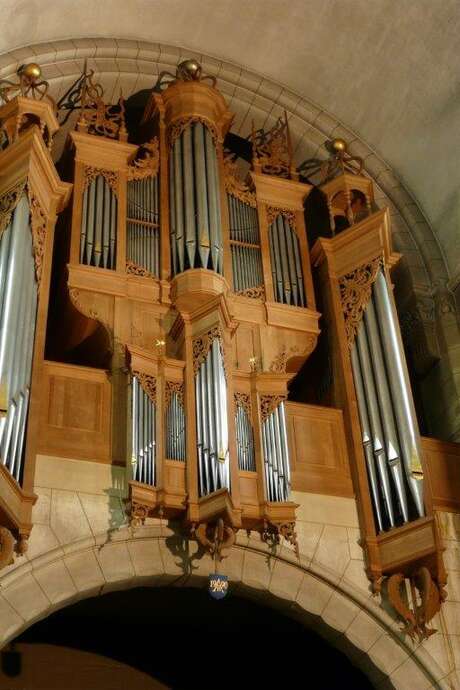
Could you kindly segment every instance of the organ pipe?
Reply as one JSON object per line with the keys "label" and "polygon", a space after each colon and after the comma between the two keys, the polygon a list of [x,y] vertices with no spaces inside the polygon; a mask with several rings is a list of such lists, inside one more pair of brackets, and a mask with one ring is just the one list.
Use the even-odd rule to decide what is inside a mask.
{"label": "organ pipe", "polygon": [[144,269],[154,276],[159,278],[160,272],[160,250],[159,181],[158,176],[151,175],[142,179],[130,180],[127,184],[127,239],[126,254],[127,260]]}
{"label": "organ pipe", "polygon": [[288,501],[290,490],[290,475],[289,456],[287,438],[286,422],[284,401],[281,401],[278,405],[266,418],[262,424],[262,437],[266,485],[267,497],[269,501],[282,502]]}
{"label": "organ pipe", "polygon": [[236,440],[238,468],[244,471],[256,471],[254,445],[253,431],[250,417],[246,409],[242,405],[238,404],[236,406],[235,418]]}
{"label": "organ pipe", "polygon": [[276,301],[284,304],[305,307],[304,279],[301,261],[299,239],[284,214],[279,214],[269,226],[269,244],[273,283]]}
{"label": "organ pipe", "polygon": [[20,483],[22,475],[24,445],[28,411],[37,308],[38,293],[32,244],[32,235],[29,222],[29,207],[27,199],[24,195],[20,200],[13,214],[12,219],[3,233],[0,242],[0,377],[2,388],[7,394],[7,415],[0,420],[0,453],[1,461],[15,479]]}
{"label": "organ pipe", "polygon": [[175,274],[191,268],[207,268],[222,274],[223,262],[223,250],[220,193],[220,185],[215,145],[209,129],[202,122],[195,122],[188,125],[174,142],[169,159],[170,201],[170,227],[172,264]]}
{"label": "organ pipe", "polygon": [[166,457],[170,459],[181,461],[185,461],[185,414],[182,402],[177,392],[173,391],[166,411]]}
{"label": "organ pipe", "polygon": [[132,376],[132,401],[131,405],[132,419],[132,452],[133,478],[137,481],[154,486],[156,479],[156,406],[142,387],[137,376]]}
{"label": "organ pipe", "polygon": [[230,488],[229,453],[228,444],[227,391],[226,377],[219,338],[215,338],[205,358],[195,375],[196,416],[197,424],[197,442],[200,496],[204,496],[223,488]]}
{"label": "organ pipe", "polygon": [[251,206],[231,194],[227,193],[230,228],[230,243],[232,258],[233,279],[234,291],[238,292],[263,285],[262,263],[257,208]]}
{"label": "organ pipe", "polygon": [[80,238],[80,263],[101,268],[116,269],[117,208],[118,204],[116,196],[103,175],[98,175],[94,180],[93,178],[83,192],[82,216]]}
{"label": "organ pipe", "polygon": [[418,431],[408,377],[395,319],[384,274],[380,269],[373,286],[371,298],[367,305],[351,353],[351,358],[362,431],[362,437],[373,504],[379,531],[395,525],[397,521],[407,522],[411,519],[407,489],[412,497],[417,517],[424,516],[422,481],[414,477],[412,466],[420,464],[420,451]]}

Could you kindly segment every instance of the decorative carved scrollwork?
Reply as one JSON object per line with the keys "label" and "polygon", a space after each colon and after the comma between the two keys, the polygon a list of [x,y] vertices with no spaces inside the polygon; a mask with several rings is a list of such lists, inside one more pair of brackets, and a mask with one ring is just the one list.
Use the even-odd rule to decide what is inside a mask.
{"label": "decorative carved scrollwork", "polygon": [[142,388],[147,395],[154,404],[156,403],[157,385],[156,378],[150,375],[134,370],[132,372],[133,376],[136,376]]}
{"label": "decorative carved scrollwork", "polygon": [[17,205],[26,186],[26,182],[22,181],[14,187],[2,195],[0,199],[0,240],[11,219],[11,217]]}
{"label": "decorative carved scrollwork", "polygon": [[278,119],[271,129],[267,131],[260,129],[252,132],[250,139],[252,141],[254,162],[258,164],[263,173],[288,178],[290,178],[292,158],[288,126],[286,115],[284,118],[280,117]]}
{"label": "decorative carved scrollwork", "polygon": [[265,288],[262,284],[261,286],[251,287],[237,292],[236,294],[242,296],[247,297],[253,299],[257,299],[265,301]]}
{"label": "decorative carved scrollwork", "polygon": [[291,210],[277,207],[267,206],[266,210],[267,216],[267,221],[269,226],[274,222],[278,215],[283,215],[286,219],[293,230],[296,231],[296,225],[295,212]]}
{"label": "decorative carved scrollwork", "polygon": [[283,348],[270,365],[269,371],[276,373],[285,373],[287,364],[290,358],[297,355],[303,357],[307,357],[313,350],[317,341],[317,336],[313,335],[308,335],[306,341],[306,347],[302,350],[297,345],[289,348]]}
{"label": "decorative carved scrollwork", "polygon": [[180,118],[171,123],[168,136],[169,146],[172,147],[177,138],[184,132],[186,128],[196,122],[200,122],[206,126],[210,132],[215,145],[220,139],[219,134],[213,122],[204,117],[196,115],[197,116],[188,116]]}
{"label": "decorative carved scrollwork", "polygon": [[43,258],[45,247],[46,238],[47,220],[46,216],[37,198],[29,188],[29,204],[31,220],[32,237],[33,245],[35,269],[38,290],[40,290],[43,262]]}
{"label": "decorative carved scrollwork", "polygon": [[5,79],[0,81],[0,98],[5,104],[18,95],[36,100],[47,100],[55,110],[56,105],[53,99],[48,95],[49,83],[41,78],[41,67],[35,63],[30,63],[20,67],[17,72],[19,79],[18,84]]}
{"label": "decorative carved scrollwork", "polygon": [[255,193],[250,190],[249,186],[238,177],[237,170],[237,166],[231,155],[226,155],[223,162],[224,164],[224,181],[226,192],[244,203],[256,208],[257,206]]}
{"label": "decorative carved scrollwork", "polygon": [[83,192],[89,185],[89,184],[99,176],[103,176],[106,181],[110,187],[115,196],[118,196],[118,184],[119,180],[118,173],[114,171],[95,167],[91,166],[84,166],[84,171]]}
{"label": "decorative carved scrollwork", "polygon": [[382,257],[377,257],[366,265],[360,266],[353,271],[339,278],[339,284],[342,308],[344,314],[347,339],[350,348],[353,343],[363,316],[364,311],[371,296],[372,286],[382,265]]}
{"label": "decorative carved scrollwork", "polygon": [[14,554],[15,540],[10,530],[5,527],[0,527],[0,570],[5,567],[13,563],[14,559]]}
{"label": "decorative carved scrollwork", "polygon": [[211,329],[207,332],[194,338],[192,343],[193,351],[193,369],[195,374],[196,374],[201,365],[206,358],[211,347],[214,339],[218,338],[222,348],[222,334],[220,328],[217,326]]}
{"label": "decorative carved scrollwork", "polygon": [[235,392],[234,395],[235,406],[239,406],[244,409],[249,418],[252,414],[252,407],[250,395],[246,393],[242,392]]}
{"label": "decorative carved scrollwork", "polygon": [[101,85],[93,81],[94,71],[86,72],[86,63],[85,61],[84,73],[81,78],[79,84],[79,92],[76,98],[81,104],[81,113],[77,125],[78,130],[94,134],[111,138],[117,138],[123,141],[127,141],[128,135],[125,122],[125,110],[124,101],[121,95],[118,104],[112,104],[106,105],[103,100],[104,91]]}
{"label": "decorative carved scrollwork", "polygon": [[138,180],[156,176],[159,169],[159,142],[157,137],[154,137],[151,141],[143,144],[139,149],[139,151],[145,150],[145,154],[142,158],[137,158],[128,166],[127,179],[130,180]]}
{"label": "decorative carved scrollwork", "polygon": [[272,548],[276,548],[280,543],[281,536],[282,537],[293,546],[296,556],[299,557],[299,548],[297,540],[297,534],[295,531],[295,522],[283,523],[274,523],[264,520],[263,528],[261,531],[261,537],[262,541],[268,544]]}
{"label": "decorative carved scrollwork", "polygon": [[278,406],[282,402],[287,399],[287,395],[262,395],[260,399],[261,416],[262,424]]}
{"label": "decorative carved scrollwork", "polygon": [[143,504],[133,501],[131,504],[131,508],[129,513],[130,521],[130,526],[133,528],[139,527],[145,523],[145,519],[148,517],[149,511],[149,507]]}
{"label": "decorative carved scrollwork", "polygon": [[389,600],[392,606],[404,623],[403,632],[414,640],[418,638],[420,642],[432,635],[437,630],[426,627],[440,609],[442,603],[447,596],[445,591],[433,579],[429,570],[426,566],[421,566],[412,576],[408,578],[412,600],[410,603],[406,590],[406,578],[401,572],[390,576],[387,580],[387,588]]}
{"label": "decorative carved scrollwork", "polygon": [[153,274],[143,267],[130,260],[126,260],[126,271],[128,274],[156,279],[156,278]]}
{"label": "decorative carved scrollwork", "polygon": [[182,382],[178,382],[166,380],[165,385],[165,410],[169,405],[173,394],[177,394],[176,395],[181,406],[183,406],[184,402],[184,385]]}
{"label": "decorative carved scrollwork", "polygon": [[197,540],[216,561],[220,561],[229,555],[223,552],[230,549],[235,542],[235,532],[233,528],[224,524],[223,518],[219,518],[216,522],[211,524],[207,523],[201,523],[196,527],[192,527],[192,536],[195,536]]}

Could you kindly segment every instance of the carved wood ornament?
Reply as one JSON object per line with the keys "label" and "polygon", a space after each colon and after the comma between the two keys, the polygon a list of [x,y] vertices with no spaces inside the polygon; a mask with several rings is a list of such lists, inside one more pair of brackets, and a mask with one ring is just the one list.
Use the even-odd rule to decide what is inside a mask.
{"label": "carved wood ornament", "polygon": [[99,176],[102,176],[110,187],[115,196],[118,196],[118,187],[119,177],[117,172],[100,168],[84,165],[84,172],[83,193],[91,183],[94,180]]}
{"label": "carved wood ornament", "polygon": [[45,214],[37,198],[29,188],[29,202],[34,258],[36,277],[39,292],[43,265],[43,257],[45,248],[47,221]]}
{"label": "carved wood ornament", "polygon": [[344,314],[346,334],[348,345],[351,349],[366,307],[370,299],[372,287],[379,271],[383,265],[381,257],[377,257],[369,263],[358,267],[353,271],[340,277],[339,282],[342,309]]}
{"label": "carved wood ornament", "polygon": [[436,629],[426,627],[439,610],[447,595],[442,586],[438,586],[432,578],[430,571],[426,566],[421,566],[411,577],[407,578],[410,588],[410,599],[407,594],[406,587],[406,577],[400,573],[392,575],[387,579],[387,587],[389,600],[394,609],[404,622],[403,632],[409,635],[414,641],[417,637],[420,642],[436,632]]}
{"label": "carved wood ornament", "polygon": [[297,538],[297,534],[295,531],[295,522],[283,523],[275,523],[265,520],[263,528],[261,532],[261,538],[263,542],[268,544],[272,548],[276,548],[280,543],[281,536],[294,547],[295,554],[299,559],[299,548]]}
{"label": "carved wood ornament", "polygon": [[269,371],[276,373],[285,373],[289,359],[295,356],[307,357],[313,350],[317,341],[317,336],[313,335],[308,335],[306,339],[307,342],[306,347],[301,350],[298,346],[293,346],[289,348],[283,348],[277,356],[275,357],[270,366]]}
{"label": "carved wood ornament", "polygon": [[296,231],[296,226],[295,213],[291,210],[283,208],[275,207],[271,206],[267,206],[266,209],[267,219],[268,225],[271,225],[276,219],[279,215],[283,215],[286,219],[293,230]]}
{"label": "carved wood ornament", "polygon": [[245,411],[249,418],[251,418],[252,412],[252,407],[250,395],[246,393],[240,392],[235,392],[234,395],[235,407],[241,407]]}
{"label": "carved wood ornament", "polygon": [[143,390],[148,396],[152,403],[156,404],[157,385],[156,378],[150,375],[134,370],[133,370],[131,374],[137,378]]}
{"label": "carved wood ornament", "polygon": [[128,181],[144,179],[150,177],[154,177],[158,174],[159,168],[159,141],[157,137],[154,137],[151,141],[144,144],[139,148],[139,152],[145,151],[144,157],[135,159],[128,167],[127,177]]}
{"label": "carved wood ornament", "polygon": [[26,186],[26,182],[22,181],[3,195],[0,199],[0,240],[3,234],[3,233],[10,223],[11,217],[17,205]]}
{"label": "carved wood ornament", "polygon": [[236,294],[245,297],[265,301],[265,288],[262,284],[261,286],[251,287],[237,292]]}
{"label": "carved wood ornament", "polygon": [[193,369],[195,375],[206,358],[214,340],[214,339],[218,338],[221,349],[221,351],[223,350],[222,343],[222,334],[220,329],[217,325],[202,335],[198,336],[193,339]]}
{"label": "carved wood ornament", "polygon": [[224,181],[226,192],[246,204],[256,209],[257,206],[255,193],[250,190],[249,186],[238,177],[236,161],[234,162],[231,155],[224,157]]}
{"label": "carved wood ornament", "polygon": [[200,122],[206,126],[211,135],[215,146],[221,140],[216,126],[208,119],[202,116],[195,115],[193,116],[188,116],[178,119],[171,123],[169,130],[169,146],[172,147],[177,138],[191,125],[196,122]]}
{"label": "carved wood ornament", "polygon": [[262,395],[260,399],[261,419],[263,423],[270,415],[279,405],[279,404],[287,399],[287,395]]}
{"label": "carved wood ornament", "polygon": [[15,540],[10,530],[5,527],[0,527],[0,570],[7,566],[12,564],[14,560],[14,552]]}
{"label": "carved wood ornament", "polygon": [[192,536],[195,536],[197,540],[216,561],[220,561],[229,555],[223,552],[230,549],[235,542],[235,532],[233,528],[224,524],[223,518],[219,518],[213,525],[205,522],[201,523],[196,527],[192,528]]}
{"label": "carved wood ornament", "polygon": [[168,407],[174,394],[177,396],[178,402],[182,407],[184,403],[184,384],[181,382],[166,380],[165,385],[165,410]]}
{"label": "carved wood ornament", "polygon": [[144,277],[152,278],[156,280],[156,276],[149,271],[143,267],[130,260],[126,260],[126,273],[137,276]]}

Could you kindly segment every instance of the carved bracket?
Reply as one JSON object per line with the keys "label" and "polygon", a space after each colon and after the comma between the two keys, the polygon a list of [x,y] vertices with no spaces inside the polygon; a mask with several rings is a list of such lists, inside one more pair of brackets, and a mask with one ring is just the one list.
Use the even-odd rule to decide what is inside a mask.
{"label": "carved bracket", "polygon": [[26,534],[19,533],[18,539],[15,538],[10,530],[0,525],[0,571],[9,565],[13,564],[14,560],[14,555],[15,551],[19,555],[23,555],[26,553],[28,545],[28,533]]}
{"label": "carved bracket", "polygon": [[230,549],[235,542],[235,530],[231,527],[225,524],[221,517],[214,523],[201,523],[197,526],[193,525],[191,533],[205,549],[216,561],[220,561],[229,555],[223,552]]}
{"label": "carved bracket", "polygon": [[317,335],[309,335],[306,339],[307,345],[303,350],[297,346],[282,349],[279,354],[275,357],[270,366],[269,371],[276,373],[285,373],[287,364],[290,358],[294,356],[308,357],[314,349],[316,345],[317,339]]}
{"label": "carved bracket", "polygon": [[426,566],[422,566],[411,576],[407,578],[401,573],[394,574],[387,578],[387,584],[388,598],[391,605],[403,622],[403,632],[413,640],[417,638],[421,642],[437,631],[435,629],[427,627],[429,623],[438,612],[447,595],[442,586],[434,581],[430,572]]}
{"label": "carved bracket", "polygon": [[265,520],[261,532],[261,538],[263,542],[268,544],[271,548],[275,549],[280,543],[281,536],[282,537],[293,546],[296,556],[299,557],[299,548],[297,540],[297,534],[295,531],[295,522],[283,523],[273,523]]}
{"label": "carved bracket", "polygon": [[344,316],[346,333],[348,345],[351,349],[360,324],[367,304],[370,300],[372,287],[379,271],[383,265],[381,256],[375,258],[367,264],[358,267],[350,273],[344,275],[339,278],[339,284],[342,308]]}

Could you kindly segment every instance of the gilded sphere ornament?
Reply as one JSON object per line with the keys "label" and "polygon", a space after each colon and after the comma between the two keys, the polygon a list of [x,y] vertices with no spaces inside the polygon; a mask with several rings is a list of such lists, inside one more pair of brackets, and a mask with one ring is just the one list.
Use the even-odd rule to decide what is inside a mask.
{"label": "gilded sphere ornament", "polygon": [[178,64],[177,71],[178,75],[180,75],[192,80],[195,80],[199,78],[201,71],[201,66],[196,60],[192,59],[188,59]]}
{"label": "gilded sphere ornament", "polygon": [[340,138],[336,138],[331,141],[331,148],[334,152],[339,153],[343,153],[345,152],[347,148],[347,144],[345,140]]}
{"label": "gilded sphere ornament", "polygon": [[29,63],[24,65],[18,70],[19,74],[24,76],[31,81],[36,81],[41,77],[42,71],[40,67],[37,63]]}

